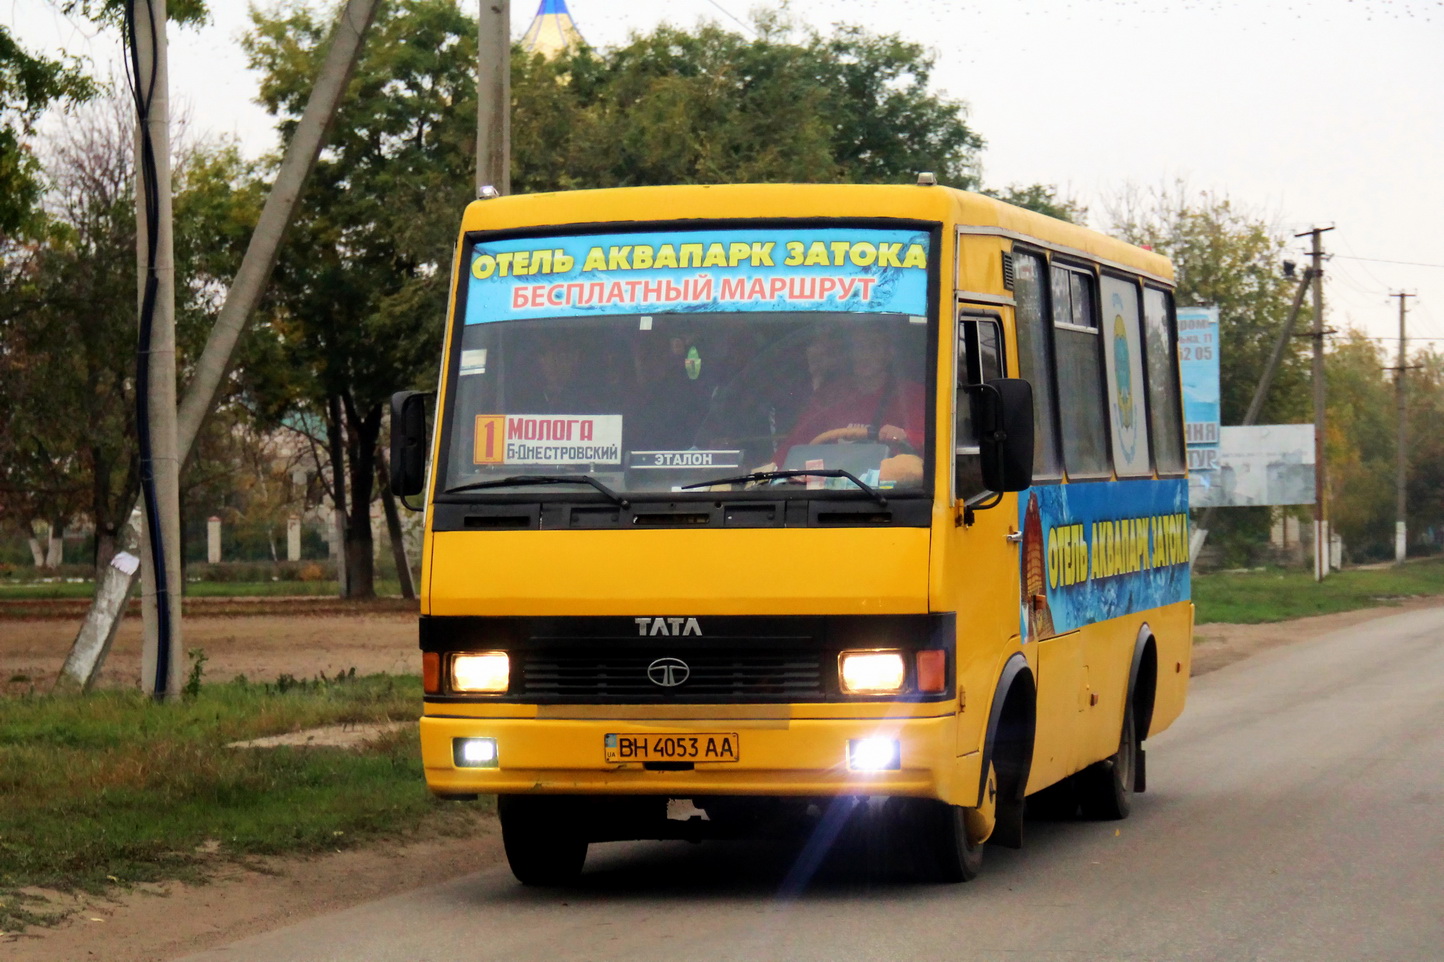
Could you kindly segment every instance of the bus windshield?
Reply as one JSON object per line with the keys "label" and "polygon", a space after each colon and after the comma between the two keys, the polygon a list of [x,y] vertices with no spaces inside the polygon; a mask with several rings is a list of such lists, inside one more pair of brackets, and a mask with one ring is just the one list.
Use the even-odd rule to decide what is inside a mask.
{"label": "bus windshield", "polygon": [[[721,227],[493,239],[475,235],[465,250],[445,411],[447,439],[440,491],[572,498],[585,490],[686,494],[763,487],[771,498],[838,490],[926,494],[923,454],[928,448],[929,275],[933,235],[916,227]],[[707,487],[706,481],[777,472],[826,472],[833,476],[799,474]],[[513,479],[542,478],[534,485]]]}
{"label": "bus windshield", "polygon": [[[589,475],[619,492],[675,492],[688,485],[760,471],[842,470],[876,489],[922,492],[923,454],[928,445],[925,393],[928,328],[922,315],[749,311],[730,313],[636,314],[544,318],[466,326],[461,333],[456,385],[450,405],[450,445],[445,490],[523,475]],[[854,487],[847,477],[797,476],[768,482],[769,495]],[[549,486],[551,496],[565,496],[564,490]]]}

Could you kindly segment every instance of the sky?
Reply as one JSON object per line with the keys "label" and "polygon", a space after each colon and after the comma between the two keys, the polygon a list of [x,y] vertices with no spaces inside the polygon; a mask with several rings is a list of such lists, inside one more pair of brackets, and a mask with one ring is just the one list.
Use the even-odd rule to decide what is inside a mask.
{"label": "sky", "polygon": [[[1418,295],[1409,299],[1408,334],[1444,350],[1444,14],[1444,0],[941,0],[789,0],[785,13],[796,25],[826,32],[843,22],[920,43],[936,57],[933,88],[967,104],[970,125],[988,141],[981,161],[986,186],[1048,182],[1090,207],[1090,226],[1106,227],[1108,207],[1127,191],[1167,190],[1181,181],[1189,191],[1220,194],[1289,238],[1289,257],[1304,263],[1308,241],[1291,236],[1315,226],[1336,228],[1326,234],[1325,308],[1333,328],[1357,327],[1396,349],[1399,291]],[[257,84],[236,41],[249,22],[241,0],[211,0],[214,21],[207,27],[172,30],[170,54],[173,100],[188,108],[194,128],[236,138],[251,157],[276,148],[272,120],[252,101]],[[567,0],[580,30],[592,45],[607,48],[665,22],[686,28],[706,19],[745,31],[754,11],[782,8],[780,0]],[[88,56],[99,73],[119,71],[118,37],[56,13],[57,0],[0,0],[0,17],[29,48]],[[536,10],[535,0],[512,0],[512,37],[519,39]]]}

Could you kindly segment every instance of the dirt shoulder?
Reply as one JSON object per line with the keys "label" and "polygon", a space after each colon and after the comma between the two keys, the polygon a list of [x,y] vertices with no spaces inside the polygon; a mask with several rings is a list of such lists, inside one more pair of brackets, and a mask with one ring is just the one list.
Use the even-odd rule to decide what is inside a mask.
{"label": "dirt shoulder", "polygon": [[[62,959],[104,958],[112,962],[161,962],[383,897],[450,880],[501,862],[503,854],[496,823],[488,818],[474,837],[371,846],[313,858],[281,858],[258,861],[252,868],[223,863],[209,883],[142,886],[113,897],[68,897],[54,906],[71,911],[68,920],[52,928],[33,928],[23,934],[0,933],[0,955],[13,962],[51,962]],[[187,645],[206,649],[208,679],[244,674],[256,680],[288,673],[300,678],[346,670],[415,672],[415,612],[306,609],[301,601],[288,613],[197,612],[185,622]],[[1425,598],[1393,606],[1259,625],[1208,624],[1196,630],[1193,675],[1201,675],[1270,648],[1301,642],[1405,610],[1444,605],[1444,598]],[[73,620],[0,621],[0,680],[28,672],[37,684],[58,672],[76,628]],[[103,677],[113,684],[133,684],[139,672],[139,625],[131,618],[122,630]]]}
{"label": "dirt shoulder", "polygon": [[[217,681],[244,675],[252,680],[272,681],[285,673],[297,678],[312,678],[323,672],[330,677],[354,667],[357,674],[419,674],[418,616],[415,604],[391,600],[342,603],[332,599],[187,600],[182,626],[182,641],[187,651],[205,651],[204,680]],[[67,602],[0,602],[0,691],[48,690],[62,667],[84,616],[85,605]],[[124,618],[98,681],[100,686],[136,686],[141,669],[141,622],[138,616]]]}

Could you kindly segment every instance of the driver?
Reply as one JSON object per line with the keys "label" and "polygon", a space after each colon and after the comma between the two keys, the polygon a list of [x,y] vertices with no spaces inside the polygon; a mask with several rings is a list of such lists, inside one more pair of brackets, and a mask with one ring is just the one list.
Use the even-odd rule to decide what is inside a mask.
{"label": "driver", "polygon": [[925,412],[925,392],[919,383],[897,379],[893,373],[894,352],[891,335],[878,324],[857,325],[847,336],[850,370],[833,391],[818,392],[774,455],[774,464],[784,464],[789,450],[796,445],[854,441],[888,443],[893,453],[913,456],[919,476],[922,462],[916,458],[924,442]]}

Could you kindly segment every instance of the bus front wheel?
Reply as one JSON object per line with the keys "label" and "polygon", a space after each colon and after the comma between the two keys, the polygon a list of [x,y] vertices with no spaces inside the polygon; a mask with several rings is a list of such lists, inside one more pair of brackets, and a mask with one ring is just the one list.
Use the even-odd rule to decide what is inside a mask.
{"label": "bus front wheel", "polygon": [[518,881],[528,886],[552,886],[568,884],[580,876],[588,850],[588,841],[577,829],[574,799],[544,796],[503,796],[497,799],[504,848],[510,868]]}
{"label": "bus front wheel", "polygon": [[1138,761],[1138,738],[1131,697],[1126,705],[1118,750],[1115,754],[1086,768],[1075,776],[1078,801],[1084,818],[1097,820],[1121,820],[1130,814],[1135,771]]}
{"label": "bus front wheel", "polygon": [[968,808],[930,800],[917,800],[913,803],[921,821],[915,828],[918,846],[917,869],[923,880],[944,883],[964,882],[976,878],[981,868],[984,844],[995,828],[997,816],[997,782],[995,770],[990,764],[982,800],[977,808]]}

